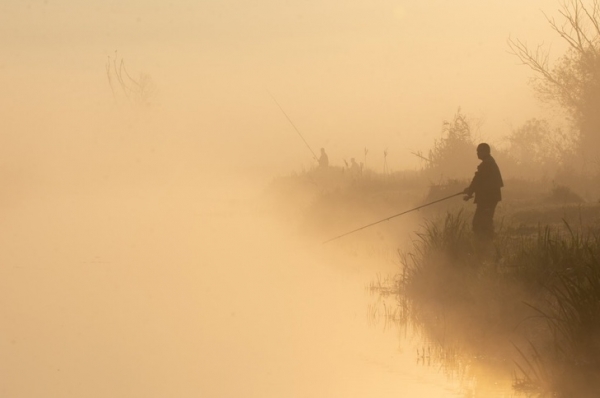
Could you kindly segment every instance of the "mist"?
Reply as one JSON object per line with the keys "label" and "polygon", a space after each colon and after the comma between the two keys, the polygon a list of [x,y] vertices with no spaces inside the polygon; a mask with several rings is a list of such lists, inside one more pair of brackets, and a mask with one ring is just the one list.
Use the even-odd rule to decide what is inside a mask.
{"label": "mist", "polygon": [[[307,1],[294,4],[275,1],[142,1],[4,0],[0,6],[0,39],[4,45],[0,64],[0,187],[0,276],[0,343],[1,395],[13,397],[243,396],[250,397],[454,396],[466,386],[439,371],[414,366],[413,332],[404,332],[405,341],[368,323],[369,301],[364,289],[376,276],[398,271],[397,248],[407,246],[423,219],[420,214],[330,247],[320,244],[326,239],[423,201],[422,188],[440,176],[434,176],[376,208],[360,209],[351,199],[339,208],[328,203],[320,209],[315,187],[294,193],[275,203],[266,193],[276,178],[314,170],[317,150],[326,148],[331,166],[340,170],[354,157],[371,173],[417,171],[423,160],[414,154],[426,153],[442,133],[442,125],[460,109],[472,117],[475,139],[500,144],[513,127],[533,117],[561,118],[537,102],[528,85],[529,74],[507,50],[506,39],[516,35],[540,42],[552,37],[540,10],[548,9],[546,1],[429,1]],[[460,172],[476,169],[475,155],[462,161]],[[504,374],[480,385],[509,385]],[[339,187],[318,194],[340,193]]]}
{"label": "mist", "polygon": [[[105,109],[113,105],[104,67],[109,56],[125,60],[128,72],[137,78],[141,72],[152,78],[157,90],[151,101],[153,116],[165,124],[162,134],[180,147],[194,147],[205,158],[211,153],[233,165],[241,163],[254,169],[287,171],[311,164],[311,156],[269,96],[267,90],[275,96],[313,148],[328,147],[333,163],[360,154],[365,147],[380,154],[388,147],[394,170],[418,166],[418,160],[409,152],[426,149],[439,134],[440,124],[460,107],[483,122],[482,139],[499,140],[510,127],[541,111],[527,85],[528,74],[507,51],[506,41],[511,35],[541,41],[551,34],[540,15],[541,3],[524,5],[501,2],[484,5],[467,1],[451,5],[441,1],[427,5],[388,2],[322,3],[310,2],[291,6],[267,1],[252,6],[234,2],[115,3],[33,2],[26,4],[5,1],[2,23],[9,47],[2,63],[3,107],[8,110],[8,132],[21,128],[24,114],[34,115],[39,126],[51,123],[73,123],[92,111],[92,120],[106,120]],[[73,126],[54,135],[53,141],[74,130]],[[50,134],[38,132],[36,142]]]}

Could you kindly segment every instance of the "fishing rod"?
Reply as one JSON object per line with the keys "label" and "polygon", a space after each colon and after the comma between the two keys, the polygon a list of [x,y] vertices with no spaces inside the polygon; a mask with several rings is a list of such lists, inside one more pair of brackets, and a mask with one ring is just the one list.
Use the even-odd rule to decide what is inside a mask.
{"label": "fishing rod", "polygon": [[270,92],[271,91],[267,90],[268,93],[274,101],[285,116],[290,123],[294,128],[312,154],[314,158],[314,159],[318,161],[318,159],[315,153],[304,138],[300,131],[299,130],[295,125],[291,119],[284,110],[279,103],[275,98]]}
{"label": "fishing rod", "polygon": [[460,192],[426,204],[421,205],[412,209],[399,213],[378,221],[369,224],[353,230],[325,241],[322,243],[324,244],[345,236],[361,230],[380,223],[402,215],[431,205],[454,197],[465,193],[462,191]]}

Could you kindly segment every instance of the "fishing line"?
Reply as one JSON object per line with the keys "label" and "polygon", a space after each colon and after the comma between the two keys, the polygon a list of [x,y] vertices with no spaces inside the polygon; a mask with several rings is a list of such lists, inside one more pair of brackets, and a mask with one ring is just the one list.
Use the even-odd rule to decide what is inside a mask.
{"label": "fishing line", "polygon": [[284,110],[279,103],[275,98],[269,91],[267,88],[267,92],[271,97],[285,116],[290,123],[296,131],[312,154],[314,158],[314,159],[318,161],[318,159],[315,153],[309,145],[299,130],[295,125],[291,119]]}
{"label": "fishing line", "polygon": [[454,197],[465,193],[461,191],[461,192],[454,194],[438,200],[421,205],[412,209],[401,212],[386,218],[369,224],[353,230],[332,238],[323,242],[323,244],[327,243],[345,236],[361,230],[380,223],[402,215],[431,205],[440,202]]}

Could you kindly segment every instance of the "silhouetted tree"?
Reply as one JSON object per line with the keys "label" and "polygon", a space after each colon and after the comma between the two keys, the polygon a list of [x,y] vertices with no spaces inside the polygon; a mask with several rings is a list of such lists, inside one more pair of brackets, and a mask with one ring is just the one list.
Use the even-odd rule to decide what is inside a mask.
{"label": "silhouetted tree", "polygon": [[509,46],[513,54],[534,71],[533,85],[536,92],[543,101],[557,104],[566,111],[577,135],[578,145],[584,157],[596,156],[600,149],[600,0],[569,0],[562,3],[559,13],[561,17],[559,22],[554,18],[546,17],[551,27],[568,45],[568,49],[554,64],[550,65],[548,51],[539,46],[532,48],[522,41],[509,39]]}
{"label": "silhouetted tree", "polygon": [[470,123],[465,115],[461,113],[459,108],[452,121],[444,121],[442,127],[442,137],[436,140],[426,159],[427,164],[425,169],[433,176],[438,177],[442,176],[448,178],[469,178],[472,176],[473,162],[477,162],[475,146],[472,136]]}
{"label": "silhouetted tree", "polygon": [[505,151],[507,156],[514,164],[514,170],[507,164],[507,171],[518,176],[523,177],[538,178],[542,176],[550,176],[554,174],[558,168],[562,167],[573,151],[573,141],[559,128],[552,128],[547,120],[534,118],[526,121],[523,125],[516,129],[507,137],[508,147]]}

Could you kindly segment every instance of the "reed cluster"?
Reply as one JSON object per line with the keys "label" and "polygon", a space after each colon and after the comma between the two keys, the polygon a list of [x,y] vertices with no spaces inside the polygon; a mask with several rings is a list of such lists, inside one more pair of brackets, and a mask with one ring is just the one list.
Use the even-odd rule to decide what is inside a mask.
{"label": "reed cluster", "polygon": [[397,319],[408,321],[424,330],[430,339],[455,351],[457,344],[474,355],[516,362],[515,387],[549,392],[561,396],[586,396],[600,391],[597,380],[600,373],[600,235],[593,230],[575,231],[565,223],[564,227],[539,227],[536,233],[528,235],[516,234],[508,228],[499,231],[493,244],[479,244],[471,234],[469,215],[459,212],[447,214],[437,220],[425,222],[409,250],[401,253],[402,271],[392,280],[402,308]]}

